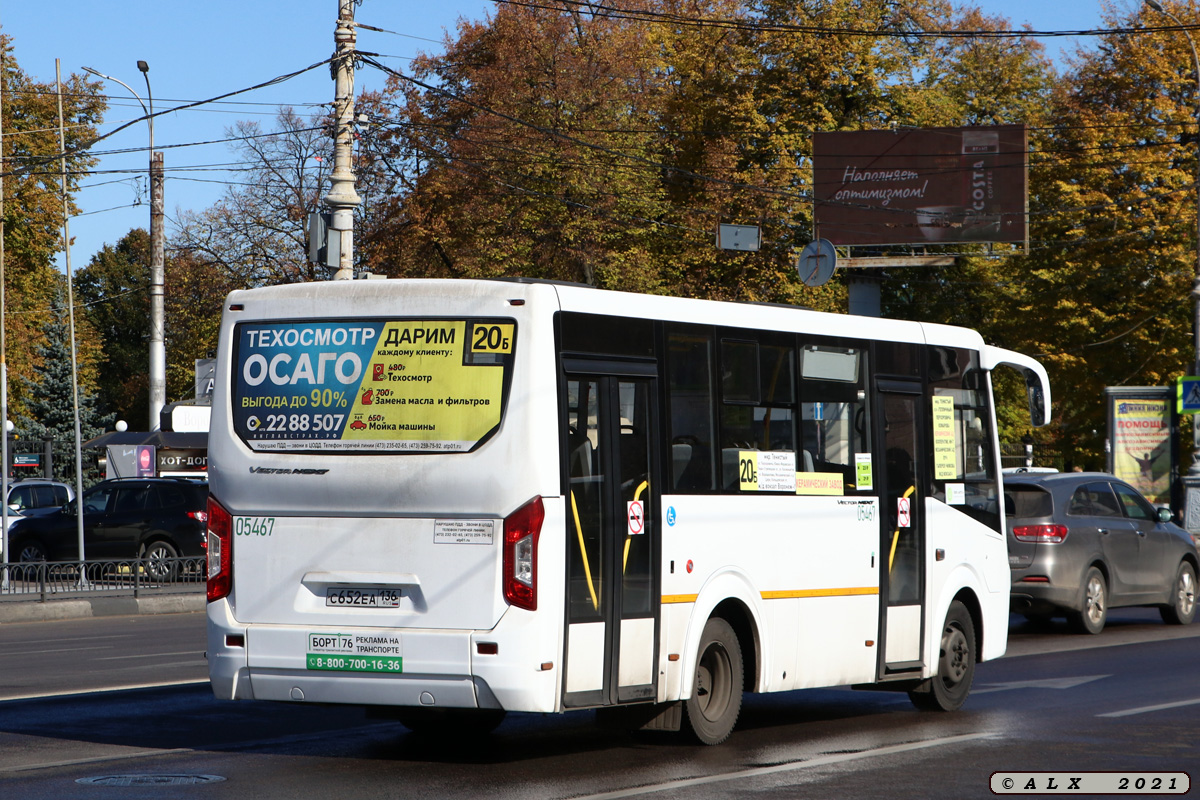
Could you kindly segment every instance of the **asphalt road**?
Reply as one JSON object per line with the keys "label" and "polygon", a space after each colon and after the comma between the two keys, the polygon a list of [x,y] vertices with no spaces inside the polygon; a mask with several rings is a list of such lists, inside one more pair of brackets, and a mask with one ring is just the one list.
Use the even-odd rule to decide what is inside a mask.
{"label": "asphalt road", "polygon": [[511,715],[492,736],[476,741],[422,739],[395,723],[372,721],[359,709],[214,701],[205,683],[154,684],[203,680],[203,615],[194,614],[0,626],[0,796],[7,800],[53,798],[473,798],[768,798],[979,798],[995,796],[989,788],[993,773],[1014,771],[1180,773],[1200,765],[1195,723],[1200,704],[1200,626],[1167,627],[1153,611],[1117,610],[1099,638],[1015,624],[1007,658],[981,665],[965,709],[952,714],[917,713],[903,695],[833,689],[748,697],[737,732],[720,748],[700,748],[663,734],[629,734],[596,729],[591,714]]}

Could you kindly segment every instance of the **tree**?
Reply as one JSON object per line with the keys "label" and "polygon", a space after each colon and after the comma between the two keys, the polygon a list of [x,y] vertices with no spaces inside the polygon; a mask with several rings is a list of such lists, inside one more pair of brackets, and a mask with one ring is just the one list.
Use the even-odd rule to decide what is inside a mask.
{"label": "tree", "polygon": [[[715,298],[798,303],[831,310],[844,308],[844,290],[835,282],[815,290],[801,285],[795,273],[795,252],[812,238],[811,134],[815,131],[930,124],[950,125],[1007,119],[1045,104],[1040,97],[1052,83],[1039,44],[962,38],[943,42],[920,35],[932,28],[997,29],[1008,23],[969,9],[956,16],[945,0],[787,0],[641,0],[615,8],[567,2],[502,6],[484,22],[462,24],[443,56],[416,60],[412,75],[394,75],[374,105],[382,117],[366,141],[367,158],[392,170],[396,192],[361,237],[376,269],[396,275],[520,275],[578,280],[601,286]],[[713,234],[719,222],[758,224],[762,231],[763,249],[753,254],[716,251]]]}
{"label": "tree", "polygon": [[195,261],[215,265],[241,287],[315,280],[326,277],[322,269],[307,261],[307,214],[318,207],[323,184],[333,168],[327,118],[316,116],[304,120],[290,108],[282,108],[277,116],[275,132],[263,132],[257,122],[238,122],[226,135],[238,139],[234,148],[242,164],[243,183],[228,189],[219,203],[200,213],[185,212],[171,241],[172,250],[189,253]]}
{"label": "tree", "polygon": [[374,128],[367,146],[370,158],[393,167],[395,183],[409,188],[392,203],[393,216],[362,237],[372,269],[395,275],[481,277],[513,275],[570,280],[617,288],[655,292],[662,284],[657,253],[645,244],[660,235],[664,198],[658,182],[652,114],[655,89],[644,28],[604,16],[587,14],[575,3],[548,10],[505,5],[486,23],[462,23],[459,37],[442,57],[415,61],[413,79],[392,75],[382,105],[389,125]]}
{"label": "tree", "polygon": [[[1107,426],[1103,391],[1106,386],[1143,385],[1164,386],[1189,370],[1194,357],[1192,344],[1193,282],[1196,265],[1196,199],[1195,76],[1179,67],[1192,61],[1184,37],[1158,33],[1129,33],[1163,21],[1142,16],[1155,12],[1140,9],[1128,14],[1109,10],[1105,22],[1115,32],[1100,38],[1096,47],[1078,52],[1051,105],[1047,128],[1032,156],[1030,207],[1034,245],[1028,257],[1002,265],[1009,275],[1020,275],[1022,280],[1007,280],[994,298],[995,328],[1006,345],[1038,357],[1047,365],[1054,386],[1062,387],[1055,399],[1056,427],[1033,435],[1060,448],[1068,461],[1103,467],[1103,434]],[[1194,7],[1178,6],[1173,10],[1185,22],[1200,22]]]}
{"label": "tree", "polygon": [[148,288],[150,280],[150,237],[144,229],[133,229],[114,246],[105,245],[76,276],[75,287],[77,302],[101,337],[105,354],[99,365],[98,386],[98,403],[104,413],[113,412],[137,428],[149,419],[149,349],[150,325]]}
{"label": "tree", "polygon": [[61,183],[58,101],[54,83],[38,82],[23,71],[13,57],[10,37],[0,34],[0,79],[4,96],[1,126],[3,131],[4,215],[6,335],[10,414],[14,419],[28,409],[28,391],[38,360],[36,349],[47,310],[53,305],[58,282],[53,257],[62,247],[61,230],[64,213],[78,213],[73,197],[94,159],[86,154],[86,147],[97,138],[96,126],[106,106],[97,84],[72,74],[62,84],[62,102],[65,125],[67,195],[64,201]]}
{"label": "tree", "polygon": [[[44,337],[34,349],[39,362],[32,379],[23,379],[29,394],[28,413],[19,415],[17,429],[19,436],[35,442],[50,439],[56,443],[57,455],[54,462],[54,477],[61,480],[71,480],[75,473],[74,449],[75,435],[75,421],[70,332],[61,282],[58,297],[62,304],[55,307],[44,327]],[[89,388],[93,383],[95,368],[94,363],[84,360],[77,367],[79,391],[79,416],[82,441],[98,436],[115,420],[115,414],[104,414],[100,411],[97,394]],[[98,476],[85,459],[84,470],[93,478]]]}
{"label": "tree", "polygon": [[191,397],[194,393],[195,360],[215,356],[225,297],[230,291],[245,287],[217,263],[200,259],[196,254],[184,251],[175,253],[167,260],[164,303],[168,324],[166,332],[168,397],[179,399]]}
{"label": "tree", "polygon": [[[98,403],[104,413],[112,412],[137,427],[148,421],[149,303],[149,235],[144,229],[133,229],[114,246],[105,246],[76,277],[75,290],[78,303],[102,339],[104,352],[98,368]],[[231,291],[245,286],[218,263],[201,259],[195,252],[174,249],[165,260],[164,307],[168,402],[193,396],[195,359],[210,357],[216,350],[224,297]]]}

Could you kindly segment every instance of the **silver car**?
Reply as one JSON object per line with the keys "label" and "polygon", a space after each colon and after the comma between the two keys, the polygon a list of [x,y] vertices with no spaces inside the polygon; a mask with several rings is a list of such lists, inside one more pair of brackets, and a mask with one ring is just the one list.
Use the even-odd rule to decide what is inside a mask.
{"label": "silver car", "polygon": [[1169,509],[1155,509],[1135,488],[1107,473],[1028,474],[1006,475],[1004,480],[1009,558],[1012,579],[1011,608],[1032,620],[1042,620],[1065,613],[1073,628],[1084,633],[1097,634],[1104,628],[1109,607],[1157,606],[1165,623],[1190,624],[1196,614],[1196,577],[1200,569],[1200,556],[1192,536],[1173,523]]}

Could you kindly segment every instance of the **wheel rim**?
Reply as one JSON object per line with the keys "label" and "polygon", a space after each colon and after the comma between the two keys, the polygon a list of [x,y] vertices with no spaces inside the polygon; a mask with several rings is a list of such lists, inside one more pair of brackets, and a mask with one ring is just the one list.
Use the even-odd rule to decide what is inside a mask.
{"label": "wheel rim", "polygon": [[39,547],[32,545],[27,545],[19,552],[19,560],[26,563],[37,562],[45,561],[44,555]]}
{"label": "wheel rim", "polygon": [[1099,576],[1093,575],[1089,578],[1087,585],[1085,614],[1092,624],[1098,624],[1103,620],[1105,613],[1105,600],[1103,583]]}
{"label": "wheel rim", "polygon": [[697,667],[695,693],[700,711],[707,720],[715,720],[721,717],[729,703],[732,667],[729,655],[724,647],[714,643],[707,648]]}
{"label": "wheel rim", "polygon": [[1181,571],[1177,587],[1177,607],[1181,616],[1186,617],[1191,615],[1193,611],[1195,602],[1195,579],[1193,574],[1188,568]]}
{"label": "wheel rim", "polygon": [[941,671],[944,684],[949,687],[955,686],[963,680],[968,671],[968,661],[970,654],[968,642],[965,634],[958,625],[950,625],[944,630],[941,651]]}
{"label": "wheel rim", "polygon": [[164,547],[153,544],[146,554],[147,565],[147,569],[150,574],[155,577],[162,577],[168,574],[170,569],[167,563],[168,555]]}

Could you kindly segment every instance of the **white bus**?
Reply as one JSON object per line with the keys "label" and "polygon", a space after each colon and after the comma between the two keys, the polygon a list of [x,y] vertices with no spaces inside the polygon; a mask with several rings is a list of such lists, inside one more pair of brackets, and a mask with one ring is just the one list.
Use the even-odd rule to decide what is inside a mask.
{"label": "white bus", "polygon": [[218,698],[368,706],[413,728],[491,729],[506,713],[594,709],[606,724],[689,731],[706,744],[725,740],[737,721],[743,694],[841,685],[907,691],[918,708],[954,710],[968,694],[976,663],[1006,651],[1009,583],[991,369],[1005,362],[1025,373],[1033,425],[1047,422],[1049,392],[1044,368],[1029,357],[987,346],[973,330],[780,307],[661,297],[526,280],[361,280],[282,286],[232,293],[223,313],[209,448],[208,651],[212,687]]}

